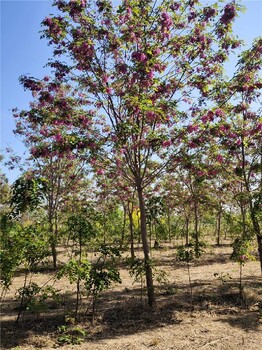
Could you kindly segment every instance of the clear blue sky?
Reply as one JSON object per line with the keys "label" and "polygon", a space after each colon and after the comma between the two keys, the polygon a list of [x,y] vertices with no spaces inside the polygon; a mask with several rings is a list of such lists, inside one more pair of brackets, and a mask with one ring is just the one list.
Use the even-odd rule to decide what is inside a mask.
{"label": "clear blue sky", "polygon": [[[41,77],[49,72],[43,68],[51,56],[51,49],[45,40],[40,40],[40,36],[39,32],[41,29],[40,23],[46,16],[54,11],[51,0],[33,0],[29,1],[19,0],[0,0],[1,6],[1,101],[0,150],[11,146],[17,154],[22,155],[25,151],[21,142],[17,140],[13,133],[14,125],[11,109],[17,107],[20,109],[27,108],[32,98],[30,93],[24,92],[18,81],[19,75],[28,74],[35,77]],[[242,3],[247,7],[247,11],[236,21],[235,30],[240,39],[244,39],[249,46],[254,38],[262,34],[262,0],[247,0]],[[11,183],[18,176],[16,171],[10,172],[4,169]]]}

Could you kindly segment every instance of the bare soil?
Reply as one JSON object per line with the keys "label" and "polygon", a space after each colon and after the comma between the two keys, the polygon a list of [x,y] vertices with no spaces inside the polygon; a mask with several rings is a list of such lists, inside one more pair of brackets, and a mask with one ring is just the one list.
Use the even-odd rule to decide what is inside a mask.
{"label": "bare soil", "polygon": [[[192,287],[193,300],[189,283],[188,267],[186,263],[177,261],[174,247],[167,244],[152,252],[158,269],[166,272],[168,281],[156,284],[157,306],[153,311],[146,305],[146,296],[139,283],[134,283],[123,261],[120,265],[122,284],[113,286],[109,291],[104,292],[100,298],[95,322],[91,324],[89,310],[86,314],[87,300],[82,299],[83,313],[78,323],[71,317],[75,303],[75,286],[64,279],[55,282],[54,286],[60,290],[61,298],[58,304],[48,300],[46,311],[36,315],[28,311],[24,311],[20,319],[16,324],[18,302],[15,298],[15,291],[23,285],[24,277],[22,273],[16,277],[12,286],[6,294],[2,304],[2,318],[1,341],[2,349],[24,350],[35,349],[51,350],[58,347],[62,350],[76,349],[98,350],[110,349],[114,350],[173,349],[180,350],[184,349],[257,350],[262,349],[262,280],[258,261],[247,262],[243,268],[244,295],[242,301],[239,296],[239,264],[230,261],[231,248],[228,243],[221,246],[209,246],[206,253],[198,260],[190,264],[189,268]],[[54,283],[55,272],[50,269],[41,271],[32,276],[32,280],[40,285]],[[138,251],[137,255],[142,257],[142,253]],[[65,326],[62,332],[60,326]]]}

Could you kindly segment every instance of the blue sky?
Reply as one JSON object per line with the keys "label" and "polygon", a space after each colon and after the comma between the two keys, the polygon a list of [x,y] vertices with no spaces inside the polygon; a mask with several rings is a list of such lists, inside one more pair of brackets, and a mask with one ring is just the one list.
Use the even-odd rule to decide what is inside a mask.
{"label": "blue sky", "polygon": [[[24,91],[18,80],[19,76],[26,74],[36,77],[41,77],[48,73],[47,68],[43,68],[51,56],[51,49],[47,44],[46,40],[40,40],[41,21],[49,14],[53,12],[52,1],[48,0],[33,0],[29,1],[19,0],[0,0],[1,8],[1,96],[0,150],[11,146],[18,155],[22,155],[25,151],[21,142],[13,135],[14,124],[11,109],[17,107],[20,109],[27,108],[32,98],[30,93]],[[247,11],[237,20],[235,27],[235,33],[237,33],[240,39],[244,39],[249,46],[254,38],[262,34],[262,0],[247,0],[242,3],[247,7]],[[3,169],[10,181],[14,181],[17,176],[17,171],[10,172],[6,169]]]}

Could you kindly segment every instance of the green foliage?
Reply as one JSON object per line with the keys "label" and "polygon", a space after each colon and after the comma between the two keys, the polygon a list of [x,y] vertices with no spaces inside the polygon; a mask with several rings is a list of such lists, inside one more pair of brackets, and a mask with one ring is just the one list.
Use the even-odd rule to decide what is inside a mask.
{"label": "green foliage", "polygon": [[206,244],[206,243],[202,241],[198,241],[193,237],[193,241],[187,245],[181,245],[177,247],[177,259],[180,261],[186,261],[188,262],[193,260],[195,256],[196,257],[198,258],[205,252]]}
{"label": "green foliage", "polygon": [[40,223],[35,223],[28,225],[30,226],[25,226],[21,228],[21,240],[23,251],[23,261],[29,270],[35,270],[39,265],[39,264],[43,262],[46,257],[50,256],[49,243],[48,236],[45,227]]}
{"label": "green foliage", "polygon": [[126,261],[128,265],[129,269],[129,272],[130,276],[134,278],[134,283],[141,282],[141,284],[144,279],[146,274],[146,267],[144,259],[134,258],[127,258]]}
{"label": "green foliage", "polygon": [[32,210],[38,207],[41,202],[43,201],[45,194],[47,190],[47,181],[42,178],[34,178],[25,174],[25,175],[17,179],[12,186],[12,196],[10,204],[11,204],[13,216],[17,216],[27,210]]}
{"label": "green foliage", "polygon": [[189,244],[187,245],[181,245],[177,247],[177,260],[181,261],[185,261],[188,262],[193,260],[194,256],[194,246],[193,244]]}
{"label": "green foliage", "polygon": [[61,268],[57,274],[57,278],[60,279],[64,276],[68,277],[70,283],[72,284],[78,281],[88,281],[90,278],[91,264],[88,260],[82,259],[81,261],[73,259],[71,259]]}
{"label": "green foliage", "polygon": [[78,212],[74,214],[69,216],[67,220],[67,227],[70,239],[77,241],[80,245],[85,243],[91,239],[92,238],[96,236],[97,232],[95,222],[98,216],[98,214],[91,208],[83,208],[78,211]]}
{"label": "green foliage", "polygon": [[41,287],[37,284],[32,282],[26,286],[19,288],[17,292],[17,298],[20,302],[20,311],[29,311],[38,315],[42,312],[46,310],[47,306],[47,301],[52,300],[58,302],[59,300],[59,291],[52,286],[48,285]]}
{"label": "green foliage", "polygon": [[253,249],[253,245],[251,240],[246,238],[238,238],[232,243],[233,251],[231,255],[231,260],[232,260],[239,263],[240,265],[244,265],[247,261],[254,260],[254,256],[252,254]]}
{"label": "green foliage", "polygon": [[50,256],[48,237],[44,227],[41,223],[24,224],[13,221],[7,215],[1,216],[1,231],[0,254],[0,280],[5,289],[9,288],[9,287],[16,272],[20,266],[24,266],[28,272],[36,269],[43,262],[46,257]]}
{"label": "green foliage", "polygon": [[116,258],[120,257],[120,253],[118,249],[114,247],[108,246],[104,244],[99,248],[100,255],[96,263],[93,264],[90,273],[90,277],[89,281],[87,281],[86,285],[86,289],[90,291],[94,295],[96,295],[104,290],[109,288],[113,282],[117,283],[121,283],[121,280],[119,272],[116,267]]}
{"label": "green foliage", "polygon": [[20,265],[23,259],[23,249],[21,249],[21,237],[19,233],[19,227],[18,223],[14,223],[9,220],[7,215],[3,215],[0,222],[1,227],[0,234],[1,232],[0,247],[0,282],[5,289],[9,288],[12,282],[12,280],[16,271]]}
{"label": "green foliage", "polygon": [[[85,290],[88,296],[92,296],[93,311],[91,312],[94,318],[95,308],[98,296],[101,292],[108,289],[114,283],[121,283],[121,280],[119,272],[116,266],[116,258],[120,257],[120,251],[116,248],[102,244],[99,249],[100,254],[96,262],[92,263],[85,259],[72,259],[61,268],[57,275],[58,280],[59,279],[66,275],[71,283],[75,283],[77,288],[77,300],[79,300],[79,293],[80,287]],[[76,307],[76,317],[78,312],[78,304]]]}
{"label": "green foliage", "polygon": [[59,335],[57,339],[58,344],[62,346],[63,345],[79,345],[83,342],[85,338],[87,333],[83,328],[79,327],[70,327],[66,325],[63,325],[58,327],[58,331]]}
{"label": "green foliage", "polygon": [[154,277],[155,275],[155,280],[160,284],[166,284],[168,281],[168,276],[167,272],[163,270],[159,270],[155,269],[153,272]]}

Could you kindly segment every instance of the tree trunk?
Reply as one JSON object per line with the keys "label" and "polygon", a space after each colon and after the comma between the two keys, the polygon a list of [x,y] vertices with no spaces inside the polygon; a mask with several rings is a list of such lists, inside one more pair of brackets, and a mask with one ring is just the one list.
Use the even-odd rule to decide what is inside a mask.
{"label": "tree trunk", "polygon": [[190,217],[186,216],[186,246],[190,245],[189,244],[189,218]]}
{"label": "tree trunk", "polygon": [[140,220],[141,236],[144,255],[146,278],[147,293],[148,297],[148,302],[149,306],[154,307],[156,303],[154,287],[153,280],[153,276],[151,262],[150,251],[148,241],[147,229],[146,224],[146,216],[145,205],[143,196],[143,192],[140,181],[137,181],[137,190],[139,202],[140,214]]}
{"label": "tree trunk", "polygon": [[123,224],[121,237],[120,246],[120,250],[122,250],[124,243],[125,234],[126,228],[126,212],[127,210],[125,205],[123,205],[124,213]]}
{"label": "tree trunk", "polygon": [[253,227],[254,230],[256,235],[258,247],[259,258],[260,262],[261,274],[262,276],[262,238],[260,226],[259,222],[256,216],[256,209],[258,209],[254,207],[252,201],[250,200],[249,206],[250,210],[250,214]]}
{"label": "tree trunk", "polygon": [[50,238],[50,243],[52,255],[53,264],[53,268],[56,269],[57,267],[57,251],[56,246],[57,240],[56,233],[54,229],[53,220],[53,218],[50,214],[49,218],[49,222]]}
{"label": "tree trunk", "polygon": [[257,236],[258,249],[260,262],[261,274],[262,276],[262,236],[257,235],[256,238]]}
{"label": "tree trunk", "polygon": [[221,227],[221,209],[219,209],[217,219],[217,243],[218,247],[220,245],[220,241]]}
{"label": "tree trunk", "polygon": [[195,255],[197,259],[200,257],[199,237],[199,225],[198,208],[197,203],[195,203],[194,206],[194,213],[195,235]]}
{"label": "tree trunk", "polygon": [[133,203],[131,206],[131,210],[128,203],[128,210],[129,222],[130,238],[130,246],[131,258],[133,259],[135,258],[134,245],[134,233],[133,216]]}
{"label": "tree trunk", "polygon": [[167,217],[168,233],[169,243],[171,243],[171,220],[170,208],[168,206],[167,211]]}
{"label": "tree trunk", "polygon": [[52,254],[53,264],[53,268],[56,269],[57,267],[57,256],[56,243],[54,237],[52,237],[51,248]]}

